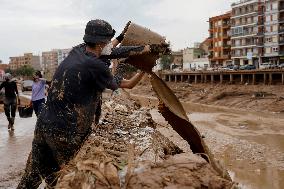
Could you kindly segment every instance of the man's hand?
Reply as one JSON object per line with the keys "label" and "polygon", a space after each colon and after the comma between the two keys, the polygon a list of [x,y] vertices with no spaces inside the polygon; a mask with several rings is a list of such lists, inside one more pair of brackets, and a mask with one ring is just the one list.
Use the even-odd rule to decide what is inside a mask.
{"label": "man's hand", "polygon": [[29,106],[29,107],[33,107],[32,102],[33,101],[30,101]]}

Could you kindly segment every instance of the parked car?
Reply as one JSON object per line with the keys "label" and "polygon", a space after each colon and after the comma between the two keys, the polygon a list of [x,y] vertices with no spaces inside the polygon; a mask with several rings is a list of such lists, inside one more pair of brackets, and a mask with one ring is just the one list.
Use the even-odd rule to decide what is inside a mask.
{"label": "parked car", "polygon": [[279,65],[278,66],[279,69],[284,69],[284,63],[283,63]]}
{"label": "parked car", "polygon": [[256,66],[248,64],[246,65],[244,65],[240,67],[240,70],[255,70],[256,68]]}
{"label": "parked car", "polygon": [[32,80],[24,80],[22,83],[22,92],[27,91],[31,91],[32,90],[32,86],[33,82]]}
{"label": "parked car", "polygon": [[220,70],[225,71],[229,71],[230,68],[226,66],[222,66],[220,69]]}
{"label": "parked car", "polygon": [[260,63],[259,69],[269,69],[270,67],[270,63],[262,63],[261,65]]}
{"label": "parked car", "polygon": [[234,65],[232,69],[235,70],[233,71],[239,70],[239,66],[238,65]]}

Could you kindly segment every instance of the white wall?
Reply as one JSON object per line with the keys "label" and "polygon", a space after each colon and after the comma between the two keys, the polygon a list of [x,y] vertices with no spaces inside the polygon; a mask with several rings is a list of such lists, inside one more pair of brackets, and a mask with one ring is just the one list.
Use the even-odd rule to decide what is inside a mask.
{"label": "white wall", "polygon": [[183,69],[184,71],[189,70],[193,68],[197,69],[198,68],[205,68],[206,66],[209,67],[209,62],[208,58],[202,58],[198,59],[194,59],[192,62],[187,62],[183,63]]}

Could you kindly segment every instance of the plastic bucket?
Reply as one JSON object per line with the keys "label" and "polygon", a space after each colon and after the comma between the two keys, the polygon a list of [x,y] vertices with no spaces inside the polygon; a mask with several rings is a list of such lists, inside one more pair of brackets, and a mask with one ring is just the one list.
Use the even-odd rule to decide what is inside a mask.
{"label": "plastic bucket", "polygon": [[32,117],[33,112],[33,108],[31,107],[22,106],[18,106],[19,117],[20,116],[22,118],[27,118]]}
{"label": "plastic bucket", "polygon": [[[125,36],[122,42],[121,41],[121,46],[142,46],[150,44],[160,44],[165,43],[165,38],[159,34],[150,30],[150,29],[144,27],[139,25],[132,22],[131,22],[126,31]],[[156,61],[159,57],[159,56],[155,54],[149,53],[150,54],[145,54],[134,56],[129,57],[126,62],[142,70],[147,72],[151,72],[156,63]]]}

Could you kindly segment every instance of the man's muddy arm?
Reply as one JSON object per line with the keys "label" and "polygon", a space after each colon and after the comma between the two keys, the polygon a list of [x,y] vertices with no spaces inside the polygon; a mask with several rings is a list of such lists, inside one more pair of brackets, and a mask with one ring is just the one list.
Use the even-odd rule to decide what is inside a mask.
{"label": "man's muddy arm", "polygon": [[113,50],[111,54],[109,55],[103,55],[99,58],[106,59],[115,59],[126,58],[130,56],[137,55],[150,52],[150,46],[148,45],[146,46],[126,46],[115,48],[113,48]]}
{"label": "man's muddy arm", "polygon": [[145,74],[145,72],[141,72],[139,73],[138,73],[129,80],[127,80],[123,79],[120,84],[120,88],[124,88],[131,89],[135,87],[143,77]]}

